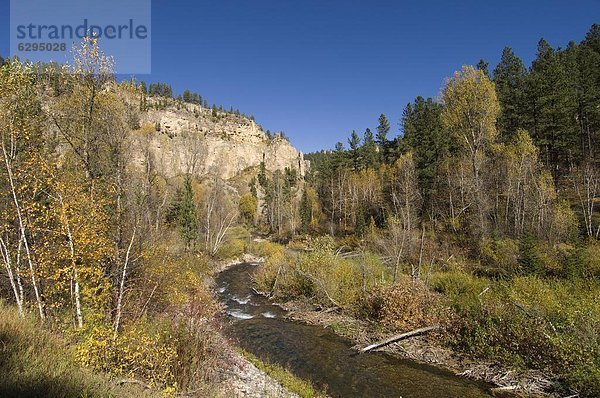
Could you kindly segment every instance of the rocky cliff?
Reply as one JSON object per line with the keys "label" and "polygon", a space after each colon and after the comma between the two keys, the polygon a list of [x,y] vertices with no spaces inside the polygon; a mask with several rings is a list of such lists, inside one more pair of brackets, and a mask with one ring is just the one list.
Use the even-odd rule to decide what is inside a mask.
{"label": "rocky cliff", "polygon": [[260,126],[247,117],[231,113],[209,110],[195,104],[173,102],[166,106],[151,106],[140,114],[140,125],[146,126],[147,134],[135,136],[134,154],[133,161],[140,165],[144,164],[144,155],[150,154],[158,172],[168,179],[188,172],[198,177],[214,175],[226,180],[232,179],[244,171],[255,168],[263,161],[268,171],[282,170],[287,167],[295,168],[301,175],[305,175],[309,162],[304,160],[302,153],[297,150],[285,139],[280,137],[268,138]]}

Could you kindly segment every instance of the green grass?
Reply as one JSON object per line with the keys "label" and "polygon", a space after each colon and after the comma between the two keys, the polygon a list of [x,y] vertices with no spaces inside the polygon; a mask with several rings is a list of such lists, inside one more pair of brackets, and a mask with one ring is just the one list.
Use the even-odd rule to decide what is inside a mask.
{"label": "green grass", "polygon": [[265,362],[258,358],[254,355],[244,350],[240,350],[242,355],[252,363],[256,367],[277,381],[288,390],[303,398],[312,398],[327,397],[326,393],[319,392],[310,382],[297,377],[288,370],[278,365]]}
{"label": "green grass", "polygon": [[0,397],[149,397],[153,393],[134,386],[118,386],[103,375],[95,374],[79,365],[75,359],[73,349],[64,340],[44,329],[36,319],[19,317],[17,311],[0,301]]}

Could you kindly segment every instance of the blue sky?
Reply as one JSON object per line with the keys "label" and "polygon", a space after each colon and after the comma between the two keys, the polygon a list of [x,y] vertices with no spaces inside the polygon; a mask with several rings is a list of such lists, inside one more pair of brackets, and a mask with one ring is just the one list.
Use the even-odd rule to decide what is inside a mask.
{"label": "blue sky", "polygon": [[[164,81],[172,84],[176,93],[188,88],[225,107],[232,106],[255,116],[265,129],[285,131],[294,145],[305,152],[332,147],[338,141],[345,142],[353,128],[362,133],[366,127],[375,127],[379,113],[385,113],[391,120],[395,136],[400,132],[399,122],[404,106],[418,95],[436,97],[445,78],[465,64],[475,64],[482,57],[495,66],[504,46],[510,46],[528,65],[535,54],[537,42],[542,36],[554,46],[566,46],[569,40],[582,40],[592,23],[600,23],[600,1],[480,1],[304,0],[300,1],[264,0],[189,1],[175,0],[154,0],[152,4],[152,75],[138,77],[148,81]],[[0,0],[0,54],[5,55],[9,52],[8,33],[9,0]]]}

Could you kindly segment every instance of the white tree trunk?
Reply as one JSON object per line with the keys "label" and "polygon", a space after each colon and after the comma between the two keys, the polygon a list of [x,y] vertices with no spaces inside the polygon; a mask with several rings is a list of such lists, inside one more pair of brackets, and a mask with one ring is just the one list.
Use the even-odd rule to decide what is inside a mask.
{"label": "white tree trunk", "polygon": [[8,245],[2,237],[0,237],[0,254],[4,263],[12,289],[14,294],[18,309],[19,314],[22,318],[24,316],[23,309],[23,305],[22,298],[19,293],[17,280],[19,277],[17,272],[13,273],[13,269],[10,252],[8,248]]}
{"label": "white tree trunk", "polygon": [[16,210],[20,233],[22,237],[31,276],[32,284],[40,317],[43,321],[45,317],[44,311],[37,283],[35,268],[33,262],[28,240],[26,234],[26,230],[21,210],[20,204],[18,200],[12,172],[12,168],[10,163],[8,154],[3,139],[2,142],[2,148],[4,160],[14,205]]}
{"label": "white tree trunk", "polygon": [[131,250],[135,239],[136,231],[136,227],[134,227],[132,234],[131,239],[129,243],[124,262],[123,267],[118,296],[114,326],[114,332],[115,338],[117,334],[119,329],[122,312],[122,308],[124,292],[125,288],[125,283]]}
{"label": "white tree trunk", "polygon": [[77,324],[79,328],[83,328],[83,320],[80,289],[79,276],[76,261],[75,254],[75,250],[72,231],[70,225],[67,214],[63,198],[61,194],[58,194],[58,198],[61,205],[61,210],[66,229],[69,246],[70,254],[70,258],[72,270],[72,278],[74,282],[74,292]]}

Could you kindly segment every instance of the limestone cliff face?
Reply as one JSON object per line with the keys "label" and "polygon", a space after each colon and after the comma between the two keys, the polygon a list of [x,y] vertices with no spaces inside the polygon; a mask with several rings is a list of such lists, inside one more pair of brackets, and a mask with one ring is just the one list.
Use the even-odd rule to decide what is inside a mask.
{"label": "limestone cliff face", "polygon": [[166,178],[170,178],[190,172],[199,178],[213,174],[227,181],[248,169],[258,167],[263,160],[268,171],[282,170],[286,167],[295,168],[301,175],[305,174],[308,164],[303,158],[303,154],[295,149],[287,140],[279,137],[269,139],[258,124],[243,116],[220,112],[214,112],[196,105],[186,103],[178,106],[174,104],[162,109],[150,109],[140,113],[140,124],[145,123],[154,127],[151,133],[143,136],[135,135],[134,140],[134,155],[132,161],[140,165],[144,165],[144,156],[150,155],[158,172]]}

